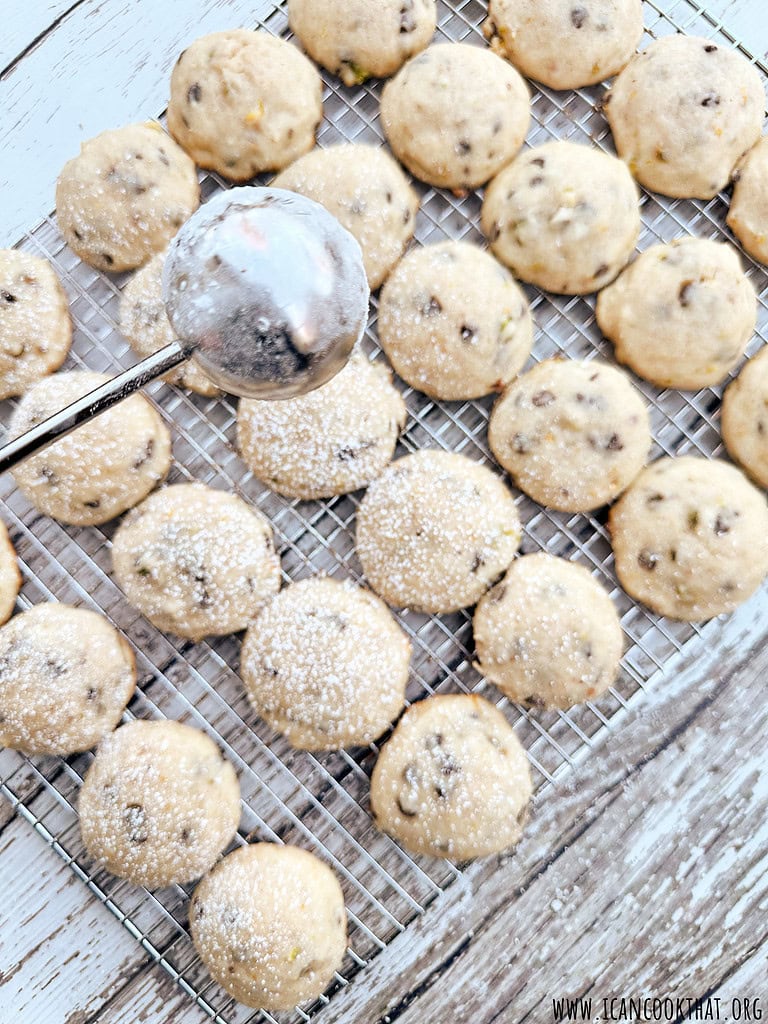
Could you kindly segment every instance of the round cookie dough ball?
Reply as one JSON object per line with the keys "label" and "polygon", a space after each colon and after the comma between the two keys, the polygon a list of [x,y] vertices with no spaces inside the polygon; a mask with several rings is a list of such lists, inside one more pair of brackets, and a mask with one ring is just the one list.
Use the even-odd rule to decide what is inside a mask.
{"label": "round cookie dough ball", "polygon": [[702,621],[733,610],[751,596],[768,573],[768,509],[765,498],[738,469],[722,461],[687,456],[661,459],[647,467],[611,511],[609,524],[619,582],[630,595],[659,614],[687,621]]}
{"label": "round cookie dough ball", "polygon": [[399,264],[382,291],[379,305],[378,328],[380,343],[398,374],[414,388],[442,400],[473,399],[504,388],[517,374],[530,354],[533,337],[532,321],[526,297],[509,272],[489,254],[469,243],[449,241],[412,250]]}
{"label": "round cookie dough ball", "polygon": [[748,253],[756,260],[768,265],[768,138],[764,137],[749,151],[739,165],[734,176],[734,187],[727,219],[728,225]]}
{"label": "round cookie dough ball", "polygon": [[346,915],[342,890],[332,871],[318,858],[299,848],[258,842],[239,849],[228,855],[198,886],[191,901],[189,920],[194,946],[215,980],[240,1003],[272,1011],[286,1010],[321,995],[343,962],[347,942]]}
{"label": "round cookie dough ball", "polygon": [[143,265],[154,253],[162,250],[199,205],[199,188],[195,164],[156,123],[143,123],[104,132],[82,144],[80,154],[65,164],[56,186],[57,224],[68,246],[84,261],[102,271],[120,272]]}
{"label": "round cookie dough ball", "polygon": [[749,475],[764,488],[768,488],[768,348],[764,348],[746,363],[737,379],[727,389],[724,396],[721,413],[723,439],[731,457],[743,466]]}
{"label": "round cookie dough ball", "polygon": [[497,461],[509,472],[517,486],[539,503],[558,510],[573,512],[593,510],[613,500],[630,484],[645,465],[651,446],[649,415],[644,400],[624,372],[601,362],[554,359],[543,361],[512,384],[494,406],[489,425],[488,442]]}
{"label": "round cookie dough ball", "polygon": [[254,710],[295,747],[311,750],[327,750],[372,743],[398,715],[404,703],[412,645],[382,601],[361,587],[325,578],[306,579],[284,589],[263,609],[247,632],[241,654],[241,674]]}
{"label": "round cookie dough ball", "polygon": [[347,86],[359,84],[371,77],[386,77],[395,73],[405,61],[425,48],[431,40],[436,28],[436,0],[289,0],[288,9],[290,27],[311,57],[329,71],[339,76]]}
{"label": "round cookie dough ball", "polygon": [[642,0],[511,0],[489,0],[489,17],[482,28],[493,50],[509,60],[525,75],[558,90],[573,89],[598,83],[614,75],[626,66],[643,34]]}
{"label": "round cookie dough ball", "polygon": [[613,342],[617,359],[631,368],[640,376],[664,388],[696,389],[719,383],[739,361],[754,331],[757,312],[757,301],[754,289],[743,271],[738,254],[731,246],[708,240],[688,237],[652,247],[640,255],[597,299],[597,319],[602,332]]}
{"label": "round cookie dough ball", "polygon": [[530,98],[525,82],[515,69],[490,51],[466,44],[448,43],[434,45],[410,61],[384,89],[381,102],[382,127],[396,156],[417,178],[431,185],[464,191],[483,185],[513,159],[524,141],[530,122]]}
{"label": "round cookie dough ball", "polygon": [[0,249],[0,400],[21,394],[29,387],[61,366],[69,351],[72,339],[72,328],[67,299],[57,276],[48,261],[19,250]]}
{"label": "round cookie dough ball", "polygon": [[134,721],[126,724],[103,740],[85,777],[79,798],[80,826],[84,843],[90,855],[111,873],[151,889],[186,883],[208,871],[235,835],[241,816],[238,776],[217,745],[205,733],[174,721]]}
{"label": "round cookie dough ball", "polygon": [[282,169],[314,146],[316,130],[322,119],[322,82],[314,66],[296,47],[265,32],[236,29],[209,34],[196,40],[181,54],[173,70],[167,117],[169,131],[199,166],[215,170],[228,179],[241,183],[261,172]]}
{"label": "round cookie dough ball", "polygon": [[512,701],[528,706],[565,709],[600,695],[616,680],[623,647],[623,637],[618,614],[608,594],[584,566],[541,552],[516,559],[500,583],[481,599],[475,613],[473,624],[478,660],[477,669],[490,680]]}
{"label": "round cookie dough ball", "polygon": [[4,523],[0,522],[0,625],[6,622],[12,614],[22,582],[22,577],[19,568],[16,553]]}
{"label": "round cookie dough ball", "polygon": [[135,689],[136,677],[134,657],[129,645],[104,617],[94,612],[61,604],[49,603],[36,606],[12,618],[0,631],[0,745],[32,754],[67,755],[92,748],[116,726]]}
{"label": "round cookie dough ball", "polygon": [[357,552],[369,585],[391,605],[431,613],[447,613],[475,604],[496,578],[509,566],[521,542],[521,528],[514,500],[502,480],[484,466],[458,454],[425,449],[397,460],[369,487],[357,512]]}
{"label": "round cookie dough ball", "polygon": [[238,443],[243,459],[256,477],[272,489],[286,496],[305,500],[325,498],[354,491],[366,486],[383,472],[392,459],[398,437],[406,422],[407,413],[404,401],[392,383],[390,370],[381,363],[373,363],[358,351],[336,376],[323,386],[300,397],[279,401],[241,400],[238,411]]}
{"label": "round cookie dough ball", "polygon": [[671,197],[710,199],[728,184],[739,158],[756,143],[760,135],[765,109],[765,94],[758,70],[732,48],[718,46],[706,39],[675,34],[658,39],[634,58],[616,79],[603,104],[619,156],[627,163],[634,176],[647,188]]}
{"label": "round cookie dough ball", "polygon": [[[178,340],[167,317],[162,292],[162,274],[165,257],[165,252],[157,254],[143,267],[136,271],[126,285],[121,295],[119,310],[119,326],[134,351],[141,357],[146,357]],[[164,379],[170,383],[189,389],[205,397],[218,397],[221,393],[217,386],[189,359],[178,368],[165,375]]]}
{"label": "round cookie dough ball", "polygon": [[373,291],[380,286],[400,258],[407,244],[413,236],[419,200],[399,166],[385,150],[368,145],[346,144],[315,150],[305,155],[285,170],[272,182],[272,186],[296,192],[323,205],[353,235],[360,245],[369,286]]}
{"label": "round cookie dough ball", "polygon": [[527,817],[532,786],[528,762],[523,748],[505,717],[488,701],[473,695],[433,696],[414,705],[407,711],[379,755],[371,780],[371,808],[376,825],[412,852],[462,861],[501,852],[518,843]]}
{"label": "round cookie dough ball", "polygon": [[[142,501],[166,476],[170,467],[171,451],[170,433],[156,410],[146,398],[137,394],[88,422],[39,453],[21,462],[12,472],[17,486],[28,500],[41,512],[67,524],[83,526],[105,523]],[[23,396],[10,421],[9,434],[15,438],[106,382],[109,376],[83,371],[56,374],[39,382]]]}
{"label": "round cookie dough ball", "polygon": [[197,483],[169,486],[152,495],[123,520],[113,539],[112,556],[115,577],[129,601],[160,630],[198,641],[208,635],[223,635],[244,630],[268,598],[280,589],[280,560],[275,553],[271,526],[263,515],[236,496]]}
{"label": "round cookie dough ball", "polygon": [[614,279],[632,256],[641,225],[637,189],[624,163],[595,148],[556,140],[525,151],[491,183],[484,196],[481,226],[496,256],[519,278],[554,293],[581,294],[596,292]]}

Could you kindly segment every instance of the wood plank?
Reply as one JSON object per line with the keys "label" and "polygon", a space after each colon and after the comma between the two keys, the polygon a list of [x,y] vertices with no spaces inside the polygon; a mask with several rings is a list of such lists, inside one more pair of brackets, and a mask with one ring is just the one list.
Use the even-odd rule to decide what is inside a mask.
{"label": "wood plank", "polygon": [[[21,818],[14,818],[3,830],[0,841],[0,935],[5,938],[0,955],[0,1002],[3,1020],[62,1022],[68,1018],[84,1020],[122,988],[146,957],[126,930]],[[10,806],[2,800],[4,812]]]}
{"label": "wood plank", "polygon": [[39,0],[31,4],[11,4],[3,12],[3,30],[0,36],[0,76],[11,63],[20,59],[27,49],[48,32],[55,31],[60,21],[74,7],[84,0]]}
{"label": "wood plank", "polygon": [[[122,991],[102,1009],[98,1016],[98,1024],[205,1024],[211,1019],[201,1008],[197,1006],[162,967],[155,965],[138,973]],[[90,1024],[85,1021],[69,1020],[64,1024]]]}

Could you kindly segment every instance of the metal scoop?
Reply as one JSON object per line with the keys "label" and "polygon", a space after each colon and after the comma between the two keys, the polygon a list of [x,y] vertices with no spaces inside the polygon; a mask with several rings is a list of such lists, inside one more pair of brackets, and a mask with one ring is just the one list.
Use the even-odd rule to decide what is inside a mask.
{"label": "metal scoop", "polygon": [[163,295],[167,313],[179,340],[157,352],[0,448],[0,474],[190,358],[218,387],[233,394],[257,399],[285,399],[306,393],[329,381],[345,364],[367,323],[369,292],[358,242],[321,205],[296,194],[279,189],[244,187],[219,194],[198,210],[172,240],[164,266]]}

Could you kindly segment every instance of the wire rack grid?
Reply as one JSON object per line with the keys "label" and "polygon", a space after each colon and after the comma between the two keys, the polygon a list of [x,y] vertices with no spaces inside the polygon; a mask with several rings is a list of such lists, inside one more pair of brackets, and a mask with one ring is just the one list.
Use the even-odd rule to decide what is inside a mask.
{"label": "wire rack grid", "polygon": [[[374,829],[368,811],[368,781],[378,747],[316,755],[293,750],[251,713],[237,675],[239,638],[229,637],[195,644],[159,633],[129,606],[110,576],[110,545],[114,527],[66,528],[34,511],[7,477],[0,481],[0,499],[25,577],[18,608],[53,599],[100,610],[120,629],[135,651],[140,683],[125,718],[171,717],[196,725],[214,736],[240,772],[244,811],[236,845],[255,839],[297,843],[325,858],[342,882],[350,917],[349,953],[328,994],[311,1005],[277,1016],[240,1007],[210,980],[196,956],[185,927],[189,885],[151,893],[108,875],[89,860],[78,833],[76,795],[93,755],[30,759],[0,751],[0,791],[145,948],[219,1024],[308,1021],[463,873],[460,866],[409,855]],[[410,702],[433,692],[482,692],[504,711],[528,751],[537,783],[536,800],[594,748],[654,682],[717,641],[722,622],[695,626],[659,619],[631,601],[618,587],[603,515],[568,515],[545,510],[520,494],[517,500],[525,532],[523,551],[542,549],[586,564],[610,592],[620,611],[627,644],[619,680],[601,699],[566,712],[527,712],[504,701],[472,668],[471,616],[465,612],[440,617],[403,613],[398,616],[415,647],[408,693]],[[154,385],[151,396],[175,435],[171,483],[194,478],[239,494],[267,514],[275,529],[286,582],[319,573],[362,579],[354,551],[354,520],[359,494],[321,502],[288,501],[260,486],[239,460],[234,442],[236,407],[233,398],[204,399],[167,385]],[[112,373],[136,361],[115,322],[123,276],[108,278],[83,264],[66,248],[51,216],[24,237],[19,246],[51,259],[69,294],[77,334],[68,365]],[[410,413],[398,454],[426,447],[445,448],[493,465],[485,435],[491,400],[438,404],[400,384]],[[650,402],[656,454],[693,451],[710,457],[721,452],[718,416],[722,387],[694,393],[660,392],[637,381]],[[560,352],[578,358],[611,358],[610,348],[596,330],[593,297],[556,297],[528,288],[536,325],[535,360]],[[601,111],[602,86],[565,93],[533,88],[530,145],[564,137],[611,150],[610,135]],[[643,193],[641,248],[688,233],[714,238],[729,237],[724,221],[728,201],[722,195],[708,202],[669,200]],[[383,143],[378,117],[380,82],[347,89],[325,75],[325,118],[318,140],[322,147],[345,141]],[[417,184],[422,199],[415,236],[420,244],[454,237],[482,243],[478,226],[480,199],[475,193],[462,198]],[[679,31],[710,37],[752,55],[694,0],[645,1],[646,45],[654,38]],[[478,0],[439,0],[439,37],[480,43],[485,8]],[[759,298],[758,328],[749,354],[768,340],[768,276],[762,267],[744,257]],[[260,28],[289,39],[284,0],[257,23]],[[364,344],[372,358],[382,358],[375,336],[376,297]],[[204,198],[228,186],[214,174],[201,177]],[[0,423],[7,425],[14,403],[0,403]]]}

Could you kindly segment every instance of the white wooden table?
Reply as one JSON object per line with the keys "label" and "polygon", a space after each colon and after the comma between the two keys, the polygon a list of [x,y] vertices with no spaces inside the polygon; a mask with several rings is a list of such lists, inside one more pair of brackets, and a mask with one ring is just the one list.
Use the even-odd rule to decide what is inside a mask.
{"label": "white wooden table", "polygon": [[[602,1000],[616,995],[719,999],[722,1019],[734,1019],[732,999],[761,1000],[762,1019],[768,1019],[768,700],[768,650],[742,648],[738,621],[732,630],[733,651],[661,686],[608,741],[592,759],[544,802],[516,855],[501,869],[480,865],[469,873],[467,891],[433,910],[374,963],[364,985],[353,986],[319,1021],[469,1022],[552,1020],[552,996],[592,995],[594,1017],[603,1012]],[[170,68],[182,48],[203,32],[253,23],[257,0],[5,0],[0,41],[0,246],[10,244],[52,206],[57,171],[85,139],[101,130],[156,114],[165,106]],[[25,824],[0,802],[0,1022],[19,1024],[195,1023],[207,1019],[142,952],[134,940]],[[768,48],[766,0],[711,0],[707,6],[762,55]]]}

